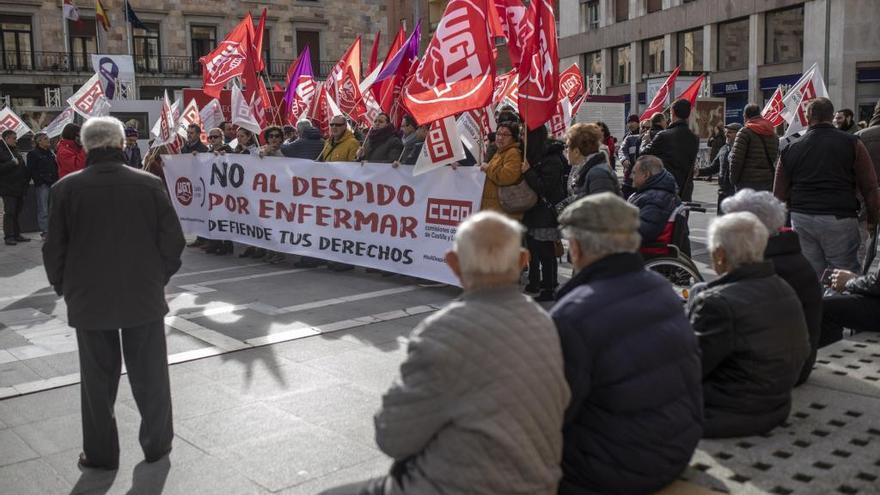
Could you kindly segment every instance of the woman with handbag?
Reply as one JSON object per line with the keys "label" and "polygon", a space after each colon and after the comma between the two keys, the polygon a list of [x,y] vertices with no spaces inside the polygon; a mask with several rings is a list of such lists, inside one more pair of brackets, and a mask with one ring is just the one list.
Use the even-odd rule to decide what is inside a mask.
{"label": "woman with handbag", "polygon": [[516,123],[508,122],[498,123],[496,134],[497,151],[488,163],[483,163],[479,168],[487,175],[482,195],[481,210],[492,210],[497,211],[517,220],[521,220],[524,213],[528,208],[520,208],[515,205],[508,204],[508,209],[504,208],[499,193],[501,188],[515,186],[519,188],[528,186],[522,183],[522,153],[520,147],[519,127]]}
{"label": "woman with handbag", "polygon": [[552,301],[557,284],[557,243],[561,244],[555,207],[565,196],[563,181],[564,165],[562,155],[564,145],[557,141],[548,141],[548,133],[545,125],[527,133],[527,159],[522,164],[522,171],[526,182],[539,198],[536,204],[524,214],[523,223],[527,229],[526,241],[530,256],[528,278],[529,282],[525,289],[526,293],[539,293],[535,301]]}

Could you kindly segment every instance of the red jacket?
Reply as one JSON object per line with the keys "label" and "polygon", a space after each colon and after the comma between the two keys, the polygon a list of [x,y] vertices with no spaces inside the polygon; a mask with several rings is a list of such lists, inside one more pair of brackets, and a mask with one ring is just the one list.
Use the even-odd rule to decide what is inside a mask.
{"label": "red jacket", "polygon": [[59,179],[64,177],[69,174],[80,170],[85,167],[86,159],[86,154],[82,146],[78,144],[73,140],[61,139],[56,148],[56,158],[58,165],[58,171]]}

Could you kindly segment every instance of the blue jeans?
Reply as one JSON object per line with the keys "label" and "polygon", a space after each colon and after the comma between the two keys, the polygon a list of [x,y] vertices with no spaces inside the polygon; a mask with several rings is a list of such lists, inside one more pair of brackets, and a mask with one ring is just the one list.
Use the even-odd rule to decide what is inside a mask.
{"label": "blue jeans", "polygon": [[37,222],[41,233],[45,233],[48,231],[49,211],[49,204],[50,188],[51,186],[43,184],[35,187],[36,201],[37,205]]}
{"label": "blue jeans", "polygon": [[838,218],[832,215],[813,215],[791,212],[791,227],[798,233],[803,254],[816,272],[819,277],[826,268],[844,269],[860,274],[860,263],[858,257],[858,252],[860,241],[858,221],[856,217]]}

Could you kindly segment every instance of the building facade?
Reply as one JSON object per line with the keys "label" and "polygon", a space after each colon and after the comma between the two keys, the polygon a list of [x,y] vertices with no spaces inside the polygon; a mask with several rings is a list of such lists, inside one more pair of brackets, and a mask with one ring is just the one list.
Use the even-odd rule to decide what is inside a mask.
{"label": "building facade", "polygon": [[140,99],[151,99],[161,96],[164,91],[201,86],[201,67],[197,59],[213,50],[242,17],[251,11],[256,25],[263,7],[268,9],[263,49],[270,82],[284,83],[287,67],[307,44],[311,47],[313,69],[323,76],[358,35],[364,35],[364,57],[368,56],[372,33],[385,28],[387,3],[383,0],[359,0],[356,6],[345,0],[130,0],[130,5],[146,29],[127,29],[123,0],[101,0],[108,13],[111,26],[107,33],[95,23],[95,0],[75,0],[81,19],[76,22],[63,19],[61,0],[0,0],[0,95],[17,109],[52,106],[48,93],[60,89],[60,102],[64,100],[94,73],[89,54],[132,54],[135,66],[137,95]]}
{"label": "building facade", "polygon": [[850,108],[863,120],[880,98],[880,1],[870,0],[559,0],[559,51],[562,67],[576,61],[587,75],[601,81],[600,93],[624,96],[632,113],[645,108],[647,80],[667,75],[673,68],[680,65],[682,74],[708,73],[711,96],[726,98],[727,103],[726,121],[742,121],[742,107],[750,102],[765,103],[779,85],[791,85],[807,69],[817,62],[836,108]]}

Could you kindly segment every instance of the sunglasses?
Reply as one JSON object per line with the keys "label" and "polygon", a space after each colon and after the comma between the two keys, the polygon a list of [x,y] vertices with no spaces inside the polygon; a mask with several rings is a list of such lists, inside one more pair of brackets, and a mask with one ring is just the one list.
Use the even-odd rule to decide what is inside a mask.
{"label": "sunglasses", "polygon": [[330,123],[329,125],[332,127],[343,127],[346,125],[343,123]]}
{"label": "sunglasses", "polygon": [[209,139],[219,139],[223,137],[219,135],[208,135]]}

